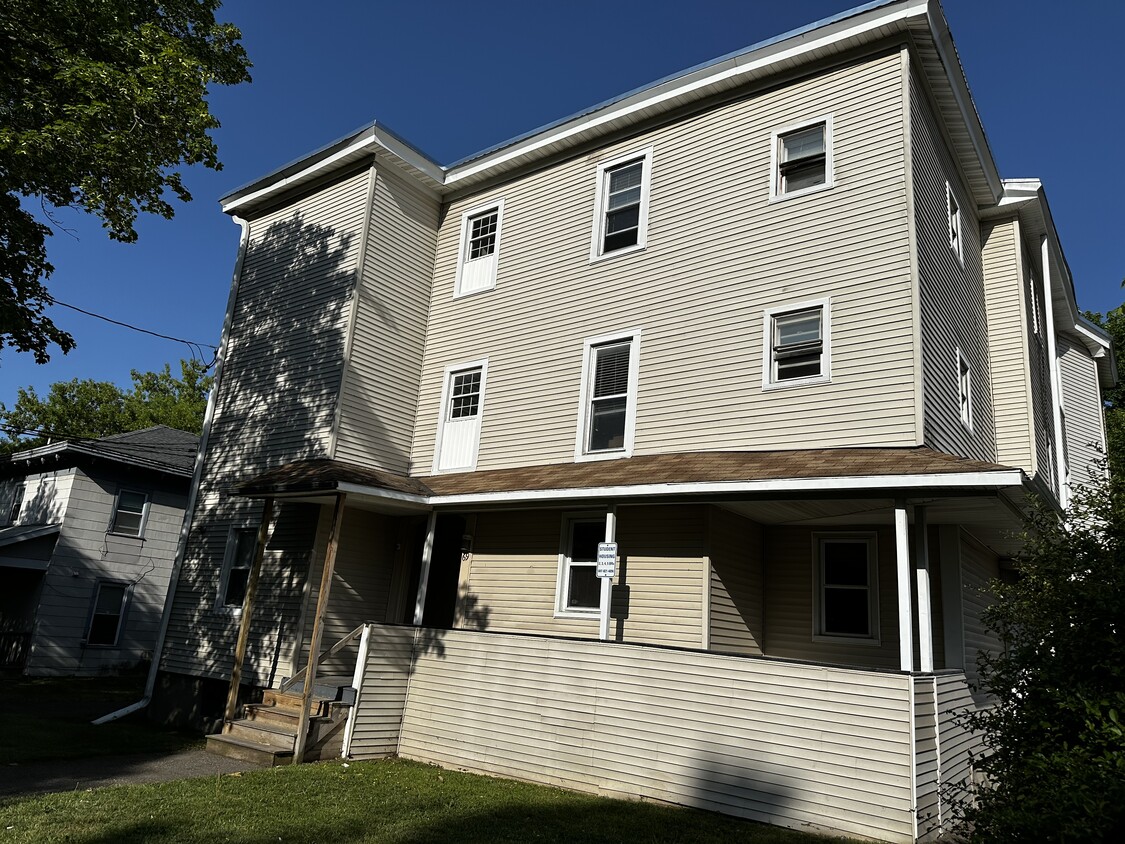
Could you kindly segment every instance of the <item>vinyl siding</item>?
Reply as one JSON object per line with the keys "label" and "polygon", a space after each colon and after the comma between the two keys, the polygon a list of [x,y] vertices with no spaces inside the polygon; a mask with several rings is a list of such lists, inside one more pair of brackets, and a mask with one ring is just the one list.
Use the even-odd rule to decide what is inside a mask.
{"label": "vinyl siding", "polygon": [[[59,514],[63,522],[43,584],[36,616],[35,632],[26,668],[30,675],[91,674],[135,665],[152,656],[186,505],[187,481],[105,469],[70,469],[59,472],[55,490],[67,489],[65,515]],[[85,644],[97,587],[101,580],[130,588],[116,645],[94,646]],[[147,492],[149,498],[143,537],[129,537],[108,533],[119,489]]]}
{"label": "vinyl siding", "polygon": [[1,517],[4,521],[4,527],[8,525],[7,518],[14,505],[14,495],[17,490],[22,490],[20,509],[17,518],[12,525],[49,524],[62,521],[67,510],[75,469],[69,468],[60,470],[30,474],[22,478],[12,478],[4,482],[5,489],[0,498],[0,504],[5,505]]}
{"label": "vinyl siding", "polygon": [[417,404],[418,387],[426,334],[426,323],[432,279],[439,206],[437,199],[425,194],[382,166],[373,170],[374,192],[367,228],[350,352],[343,384],[336,450],[336,458],[399,473],[407,473]]}
{"label": "vinyl siding", "polygon": [[439,649],[419,654],[414,664],[398,748],[403,757],[609,795],[651,799],[719,811],[786,826],[828,829],[892,841],[911,841],[910,677],[677,650],[505,635],[455,630],[444,633]]}
{"label": "vinyl siding", "polygon": [[966,678],[974,685],[980,680],[976,662],[982,650],[994,654],[1000,651],[1000,643],[996,635],[985,627],[982,618],[983,611],[992,603],[991,582],[999,577],[999,566],[995,555],[962,533],[961,560],[964,641],[965,653],[964,662]]}
{"label": "vinyl siding", "polygon": [[1034,472],[1033,452],[1034,432],[1031,409],[1030,345],[1034,340],[1029,321],[1029,309],[1025,297],[1028,291],[1021,275],[1023,268],[1019,221],[1011,220],[985,224],[982,228],[983,252],[982,256],[989,335],[992,387],[996,424],[997,461],[1002,464],[1021,468],[1030,474]]}
{"label": "vinyl siding", "polygon": [[763,646],[763,627],[764,573],[762,559],[762,527],[755,522],[714,506],[710,511],[708,543],[710,566],[709,650],[721,652],[761,655]]}
{"label": "vinyl siding", "polygon": [[[919,80],[912,73],[910,91],[912,184],[918,261],[925,443],[939,451],[984,460],[995,460],[996,445],[981,248],[981,234],[976,205],[960,177]],[[958,348],[971,369],[972,431],[961,422],[958,396]],[[962,263],[950,248],[947,183],[952,190],[961,213]]]}
{"label": "vinyl siding", "polygon": [[[320,651],[324,651],[365,622],[386,620],[397,533],[397,521],[386,515],[345,507]],[[333,506],[323,506],[320,518],[303,619],[303,636],[297,667],[303,667],[306,663],[332,522]],[[351,676],[355,666],[359,640],[317,667],[319,675]]]}
{"label": "vinyl siding", "polygon": [[[820,661],[838,664],[898,668],[900,661],[898,646],[897,589],[894,533],[892,529],[857,527],[845,530],[796,527],[768,527],[764,528],[765,593],[765,653],[770,656]],[[867,645],[813,638],[815,575],[814,534],[873,532],[877,534],[877,551],[878,639]]]}
{"label": "vinyl siding", "polygon": [[1060,366],[1069,476],[1071,484],[1081,485],[1104,476],[1105,437],[1102,405],[1096,363],[1083,348],[1064,337],[1059,337]]}
{"label": "vinyl siding", "polygon": [[357,701],[350,756],[357,758],[379,758],[398,753],[399,736],[413,660],[413,649],[417,628],[371,625],[367,662]]}
{"label": "vinyl siding", "polygon": [[972,760],[986,751],[982,738],[967,729],[962,720],[965,713],[978,710],[980,706],[974,699],[965,674],[961,672],[942,673],[936,677],[940,749],[940,794],[943,824],[956,820],[956,806],[967,797],[967,788],[973,779]]}
{"label": "vinyl siding", "polygon": [[[237,292],[196,507],[163,657],[164,668],[217,677],[229,671],[230,644],[238,633],[237,613],[215,608],[228,533],[231,526],[256,526],[262,504],[233,499],[227,492],[233,484],[290,461],[328,456],[343,364],[344,342],[365,217],[368,171],[363,170],[320,187],[252,221]],[[295,626],[319,508],[285,504],[280,511],[256,609],[246,672],[247,682],[272,675],[290,657],[281,653],[277,630]]]}
{"label": "vinyl siding", "polygon": [[[617,533],[619,560],[611,619],[611,637],[617,640],[697,647],[702,643],[704,572],[703,541],[707,508],[701,506],[622,507],[618,512]],[[595,638],[599,635],[597,613],[584,617],[555,617],[555,607],[563,523],[569,515],[604,517],[604,511],[576,511],[536,510],[519,512],[485,512],[478,514],[463,600],[470,600],[474,607],[473,619],[464,625],[489,631],[522,632]]]}
{"label": "vinyl siding", "polygon": [[938,704],[935,678],[930,675],[913,677],[914,754],[918,833],[919,840],[930,840],[939,832],[940,820],[940,754],[937,710]]}
{"label": "vinyl siding", "polygon": [[[424,475],[432,464],[443,368],[454,362],[489,357],[488,386],[477,469],[572,461],[579,412],[583,341],[592,336],[641,328],[635,454],[701,449],[747,449],[916,444],[909,242],[906,209],[903,111],[900,56],[892,52],[725,104],[451,202],[439,233],[412,472]],[[766,308],[831,296],[832,382],[777,390],[761,390],[763,313]],[[589,259],[598,163],[651,146],[653,150],[647,249],[594,262]],[[835,185],[827,191],[769,203],[771,132],[796,121],[830,114],[834,123]],[[454,300],[460,215],[465,209],[502,198],[506,204],[495,290]],[[871,325],[879,325],[879,343],[871,343]]]}

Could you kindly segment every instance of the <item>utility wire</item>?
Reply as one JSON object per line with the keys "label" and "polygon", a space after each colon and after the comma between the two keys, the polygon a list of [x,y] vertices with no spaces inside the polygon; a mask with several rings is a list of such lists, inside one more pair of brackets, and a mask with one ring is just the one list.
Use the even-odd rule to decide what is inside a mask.
{"label": "utility wire", "polygon": [[[202,348],[206,347],[216,353],[218,349],[216,345],[187,340],[146,329],[121,321],[51,298],[52,303],[107,322],[125,328],[159,338],[186,344],[191,351],[193,360],[197,357],[201,360],[205,358]],[[214,365],[214,356],[208,365],[208,369]]]}

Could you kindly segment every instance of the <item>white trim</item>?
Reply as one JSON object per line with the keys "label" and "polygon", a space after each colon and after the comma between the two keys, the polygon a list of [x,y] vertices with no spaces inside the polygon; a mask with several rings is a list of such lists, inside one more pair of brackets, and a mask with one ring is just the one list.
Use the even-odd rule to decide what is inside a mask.
{"label": "white trim", "polygon": [[480,444],[480,431],[478,427],[476,448],[470,465],[442,470],[439,467],[445,427],[447,420],[447,409],[452,378],[455,374],[479,368],[481,372],[481,377],[477,419],[479,427],[483,424],[488,364],[488,358],[484,357],[475,360],[453,364],[445,367],[443,374],[443,384],[441,402],[439,409],[431,474],[442,474],[452,472],[474,471],[476,468]]}
{"label": "white trim", "polygon": [[574,525],[580,522],[595,523],[606,526],[606,515],[599,511],[575,511],[562,514],[555,599],[553,613],[553,618],[566,618],[599,621],[601,617],[601,605],[586,609],[566,609],[565,604],[571,563],[570,559]]}
{"label": "white trim", "polygon": [[[223,560],[217,584],[218,588],[213,608],[214,612],[238,616],[242,615],[243,601],[239,601],[238,604],[227,604],[225,600],[229,583],[228,579],[237,549],[237,538],[240,533],[251,533],[254,538],[254,546],[256,554],[257,538],[260,526],[256,527],[248,522],[228,526]],[[248,572],[253,565],[252,560]]]}
{"label": "white trim", "polygon": [[895,559],[900,670],[913,672],[913,632],[910,546],[909,539],[909,523],[905,500],[899,498],[894,504],[895,540]]}
{"label": "white trim", "polygon": [[[878,534],[874,531],[846,531],[816,531],[812,533],[813,555],[813,602],[814,606],[812,640],[819,643],[871,646],[880,646],[879,598],[878,573]],[[824,601],[823,542],[834,541],[863,541],[867,548],[868,583],[865,588],[867,593],[869,636],[854,636],[824,632]]]}
{"label": "white trim", "polygon": [[[454,294],[455,299],[473,295],[494,289],[496,284],[498,259],[500,254],[504,209],[504,198],[478,205],[463,212],[461,217],[457,267]],[[479,261],[491,260],[490,279],[488,285],[468,291],[462,291],[463,268],[468,260],[467,255],[469,244],[469,224],[472,219],[486,214],[492,211],[496,211],[497,219],[493,251],[487,258],[475,259]]]}
{"label": "white trim", "polygon": [[964,267],[964,232],[962,208],[962,204],[954,193],[951,183],[946,181],[947,213],[947,231],[949,247],[962,267]]}
{"label": "white trim", "polygon": [[[770,170],[769,203],[775,203],[831,189],[834,185],[834,143],[833,114],[829,114],[801,120],[778,128],[772,131],[770,137]],[[823,183],[794,191],[780,192],[781,181],[779,152],[781,137],[820,124],[824,124],[825,168],[825,179]]]}
{"label": "white trim", "polygon": [[[644,250],[647,243],[647,229],[651,178],[654,149],[652,145],[632,152],[599,162],[597,166],[595,204],[590,254],[590,261],[594,262]],[[637,243],[629,246],[604,252],[604,233],[608,182],[605,174],[610,170],[639,161],[642,165],[641,191],[637,239]]]}
{"label": "white trim", "polygon": [[[642,330],[638,329],[602,335],[585,339],[583,347],[582,370],[580,385],[580,397],[574,459],[579,462],[613,459],[631,456],[634,448],[640,350]],[[592,350],[598,347],[626,342],[630,343],[630,353],[624,439],[623,447],[619,449],[588,452],[586,447],[589,421],[589,411],[592,398],[590,394],[593,387],[592,369],[594,364]]]}
{"label": "white trim", "polygon": [[[955,368],[958,414],[960,423],[969,433],[973,433],[973,384],[972,365],[959,346],[955,350]],[[962,386],[962,367],[964,367],[964,390]]]}
{"label": "white trim", "polygon": [[[762,390],[775,390],[831,382],[831,296],[818,299],[800,301],[763,309],[762,358]],[[821,373],[815,376],[774,381],[773,338],[773,325],[775,317],[802,311],[809,311],[820,308],[821,314]]]}
{"label": "white trim", "polygon": [[[119,487],[115,496],[113,508],[110,515],[110,523],[106,531],[107,535],[143,540],[151,506],[151,496],[149,492],[125,487]],[[121,502],[122,493],[129,493],[142,496],[144,500],[142,505],[141,518],[137,533],[123,532],[115,529]]]}

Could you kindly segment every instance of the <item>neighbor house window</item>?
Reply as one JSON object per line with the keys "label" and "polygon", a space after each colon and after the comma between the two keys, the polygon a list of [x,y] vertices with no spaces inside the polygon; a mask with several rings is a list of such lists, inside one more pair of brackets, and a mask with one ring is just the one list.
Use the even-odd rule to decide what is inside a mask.
{"label": "neighbor house window", "polygon": [[646,237],[652,152],[651,148],[603,163],[598,167],[597,182],[597,196],[591,259],[643,248],[646,243]]}
{"label": "neighbor house window", "polygon": [[967,428],[972,429],[972,386],[971,371],[969,363],[958,348],[956,353],[957,367],[958,402],[960,419],[963,425]]}
{"label": "neighbor house window", "polygon": [[128,585],[103,581],[99,581],[96,587],[93,606],[86,641],[87,645],[100,646],[115,646],[118,642],[129,589]]}
{"label": "neighbor house window", "polygon": [[455,295],[462,295],[493,288],[495,284],[500,241],[503,201],[464,212],[462,219]]}
{"label": "neighbor house window", "polygon": [[15,481],[8,484],[3,488],[3,492],[0,496],[0,525],[15,525],[18,521],[22,507],[25,485],[23,481]]}
{"label": "neighbor house window", "polygon": [[828,381],[830,376],[830,300],[817,300],[783,307],[768,309],[765,313],[763,341],[763,385],[765,388]]}
{"label": "neighbor house window", "polygon": [[139,537],[143,535],[148,507],[148,496],[144,493],[126,490],[121,490],[118,494],[110,528],[111,533],[128,536]]}
{"label": "neighbor house window", "polygon": [[635,421],[636,387],[638,364],[639,331],[620,336],[597,338],[585,343],[582,391],[583,395],[576,457],[623,456],[632,452]]}
{"label": "neighbor house window", "polygon": [[571,614],[596,615],[600,608],[600,581],[596,574],[596,566],[598,545],[605,539],[606,523],[604,518],[577,518],[565,519],[564,524],[557,591],[557,611],[561,614]]}
{"label": "neighbor house window", "polygon": [[246,594],[257,541],[257,528],[233,528],[229,534],[220,586],[221,592],[220,606],[234,608],[242,608]]}
{"label": "neighbor house window", "polygon": [[821,636],[874,641],[877,637],[876,541],[874,534],[821,534],[814,537],[816,553],[817,613],[815,632]]}
{"label": "neighbor house window", "polygon": [[832,122],[830,117],[822,117],[795,124],[773,132],[771,155],[772,161],[771,198],[778,199],[831,187],[833,179],[832,140]]}
{"label": "neighbor house window", "polygon": [[951,187],[947,182],[947,202],[949,247],[963,264],[962,221],[960,209]]}

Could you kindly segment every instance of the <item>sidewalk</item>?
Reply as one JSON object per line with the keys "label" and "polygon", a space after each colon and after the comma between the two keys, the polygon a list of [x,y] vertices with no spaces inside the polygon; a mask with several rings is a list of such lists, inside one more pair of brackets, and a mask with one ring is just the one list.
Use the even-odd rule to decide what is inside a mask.
{"label": "sidewalk", "polygon": [[0,797],[70,791],[121,785],[157,782],[221,775],[257,769],[257,765],[208,753],[202,748],[161,755],[141,754],[33,762],[0,766]]}

